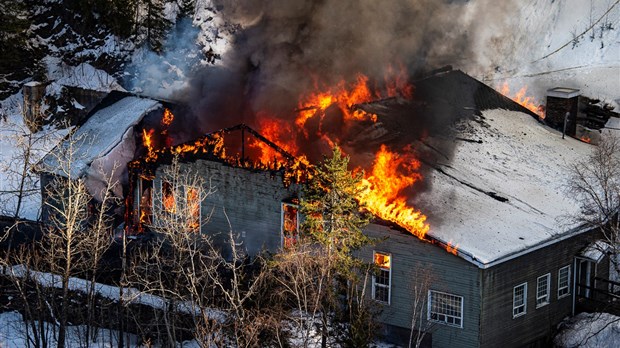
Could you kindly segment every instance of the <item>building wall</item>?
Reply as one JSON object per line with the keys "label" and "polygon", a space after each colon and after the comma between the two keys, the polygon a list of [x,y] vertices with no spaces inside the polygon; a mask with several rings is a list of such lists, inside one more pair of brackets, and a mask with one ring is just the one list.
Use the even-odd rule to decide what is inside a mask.
{"label": "building wall", "polygon": [[[571,314],[574,288],[574,257],[596,237],[593,233],[584,233],[540,249],[482,271],[482,280],[481,347],[499,347],[546,346],[551,343],[550,339],[558,323],[565,317]],[[536,292],[537,278],[547,273],[551,273],[550,292],[550,303],[536,309]],[[527,282],[526,314],[513,318],[513,287]],[[570,264],[570,295],[558,299],[558,272],[560,268]],[[605,272],[605,268],[600,271]]]}
{"label": "building wall", "polygon": [[[391,304],[384,306],[379,320],[388,326],[387,332],[397,332],[399,328],[408,330],[411,326],[412,315],[412,286],[422,284],[421,278],[430,276],[430,289],[463,297],[463,327],[459,328],[435,323],[429,330],[433,347],[478,347],[480,302],[480,271],[478,267],[448,252],[439,246],[426,242],[421,241],[416,237],[405,232],[397,231],[381,225],[372,224],[365,228],[365,233],[375,238],[386,238],[382,242],[362,250],[361,257],[372,261],[373,250],[392,254]],[[427,309],[425,304],[422,326],[426,326]]]}
{"label": "building wall", "polygon": [[[201,204],[202,232],[210,235],[216,245],[220,247],[225,256],[230,256],[230,251],[228,235],[231,229],[237,244],[250,255],[255,255],[263,250],[276,251],[281,247],[281,202],[290,200],[298,197],[299,191],[298,185],[292,185],[286,189],[283,184],[281,175],[273,175],[269,172],[261,171],[253,171],[246,169],[231,167],[219,162],[203,160],[199,160],[189,163],[181,163],[183,170],[190,170],[200,174],[210,184],[213,191]],[[156,190],[160,188],[161,176],[165,166],[161,166],[157,171],[154,186]]]}

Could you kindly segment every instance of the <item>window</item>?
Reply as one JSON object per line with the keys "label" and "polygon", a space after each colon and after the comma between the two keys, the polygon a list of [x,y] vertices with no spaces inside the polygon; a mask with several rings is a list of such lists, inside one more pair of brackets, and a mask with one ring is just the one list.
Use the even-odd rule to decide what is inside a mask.
{"label": "window", "polygon": [[200,231],[201,219],[201,212],[200,208],[201,204],[200,193],[200,189],[196,187],[187,186],[185,190],[187,207],[188,225],[190,229],[195,232]]}
{"label": "window", "polygon": [[513,318],[526,314],[527,296],[527,282],[522,284],[514,287],[513,292]]}
{"label": "window", "polygon": [[571,293],[570,292],[570,267],[568,264],[567,266],[560,268],[558,272],[558,298],[561,298],[566,296]]}
{"label": "window", "polygon": [[543,306],[549,304],[550,282],[550,278],[551,276],[550,273],[537,278],[536,301],[536,309]]}
{"label": "window", "polygon": [[281,210],[282,214],[281,217],[282,221],[281,222],[282,244],[285,247],[290,247],[296,244],[298,239],[299,223],[299,219],[298,206],[293,204],[286,203],[282,203]]}
{"label": "window", "polygon": [[373,256],[375,265],[379,268],[378,273],[373,276],[372,298],[378,301],[390,304],[391,288],[391,256],[392,255],[378,252],[374,252]]}
{"label": "window", "polygon": [[166,181],[161,181],[161,207],[164,212],[175,213],[176,211],[176,201],[174,196],[172,184]]}
{"label": "window", "polygon": [[463,328],[463,297],[441,292],[430,290],[429,292],[428,307],[428,320],[429,320],[452,326]]}

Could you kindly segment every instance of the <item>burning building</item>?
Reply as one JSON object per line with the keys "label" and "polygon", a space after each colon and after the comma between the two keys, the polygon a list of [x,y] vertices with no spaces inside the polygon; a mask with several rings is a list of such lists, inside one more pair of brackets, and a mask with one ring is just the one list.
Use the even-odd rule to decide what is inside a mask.
{"label": "burning building", "polygon": [[[412,291],[422,270],[430,275],[431,282],[425,296],[428,305],[414,330],[428,330],[427,342],[434,347],[517,347],[526,344],[544,344],[559,321],[574,312],[581,298],[593,296],[589,289],[603,286],[594,278],[609,273],[605,255],[586,252],[596,239],[596,232],[561,222],[578,211],[578,205],[561,191],[561,182],[568,177],[567,164],[589,155],[592,145],[567,137],[541,123],[538,115],[462,72],[447,67],[417,79],[413,84],[399,75],[384,82],[380,92],[361,74],[353,84],[340,83],[300,97],[291,117],[285,118],[267,112],[254,114],[252,128],[243,124],[211,131],[188,141],[187,134],[180,136],[172,106],[157,100],[124,95],[101,105],[71,137],[93,140],[76,143],[80,159],[73,177],[86,176],[94,189],[101,172],[115,162],[126,164],[118,173],[123,189],[117,194],[125,199],[126,232],[138,234],[161,225],[167,218],[179,223],[185,233],[209,233],[225,254],[229,229],[236,233],[235,241],[249,256],[264,250],[276,251],[296,240],[300,217],[296,207],[307,166],[333,145],[339,144],[355,166],[365,170],[364,189],[358,199],[377,217],[364,231],[382,242],[361,252],[360,256],[377,263],[381,272],[372,278],[370,296],[384,307],[379,319],[387,339],[406,342],[412,329]],[[43,161],[42,177],[59,175],[57,157],[50,154]],[[170,173],[198,175],[182,181]]]}

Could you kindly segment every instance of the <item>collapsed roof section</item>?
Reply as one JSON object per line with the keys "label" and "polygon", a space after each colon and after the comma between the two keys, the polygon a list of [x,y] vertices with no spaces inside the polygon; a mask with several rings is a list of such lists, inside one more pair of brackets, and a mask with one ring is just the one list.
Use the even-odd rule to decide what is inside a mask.
{"label": "collapsed roof section", "polygon": [[[106,175],[111,175],[114,168],[114,176],[120,177],[125,170],[127,162],[131,161],[134,157],[136,146],[132,128],[139,123],[149,113],[162,107],[161,103],[152,99],[133,96],[124,96],[119,100],[104,107],[98,108],[81,127],[69,134],[67,138],[57,146],[40,161],[37,166],[37,171],[74,179],[87,176],[87,185],[91,194],[97,198],[98,189],[103,183]],[[122,197],[122,187],[114,191],[117,196]]]}
{"label": "collapsed roof section", "polygon": [[[275,172],[283,171],[283,178],[285,186],[306,180],[310,174],[308,162],[303,158],[297,158],[292,155],[250,127],[244,124],[239,124],[232,127],[225,128],[205,135],[195,140],[149,152],[146,156],[130,163],[133,172],[138,171],[144,176],[152,176],[159,165],[170,163],[175,156],[182,161],[192,161],[198,159],[206,159],[225,163],[231,166],[254,170],[263,170]],[[257,158],[256,154],[261,154],[261,158]]]}

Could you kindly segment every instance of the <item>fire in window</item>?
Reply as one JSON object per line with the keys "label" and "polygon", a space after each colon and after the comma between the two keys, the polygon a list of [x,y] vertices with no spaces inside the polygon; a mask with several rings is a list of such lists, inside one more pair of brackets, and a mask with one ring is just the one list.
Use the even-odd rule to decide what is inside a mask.
{"label": "fire in window", "polygon": [[144,225],[152,224],[152,190],[153,182],[150,180],[139,178],[136,183],[136,186],[134,202],[134,212],[133,216],[134,220],[134,226],[138,226],[138,230],[142,232]]}
{"label": "fire in window", "polygon": [[164,212],[175,213],[176,211],[176,201],[174,195],[172,184],[170,182],[162,181],[162,209]]}
{"label": "fire in window", "polygon": [[298,239],[299,224],[298,213],[298,206],[293,204],[282,203],[282,238],[284,247],[290,247],[296,244]]}
{"label": "fire in window", "polygon": [[194,187],[186,187],[186,193],[187,211],[189,219],[188,224],[190,228],[195,231],[199,231],[200,227],[200,192],[198,188]]}
{"label": "fire in window", "polygon": [[391,256],[392,255],[378,252],[374,252],[374,262],[378,269],[378,273],[373,276],[372,298],[379,301],[389,304],[390,303],[391,289]]}

